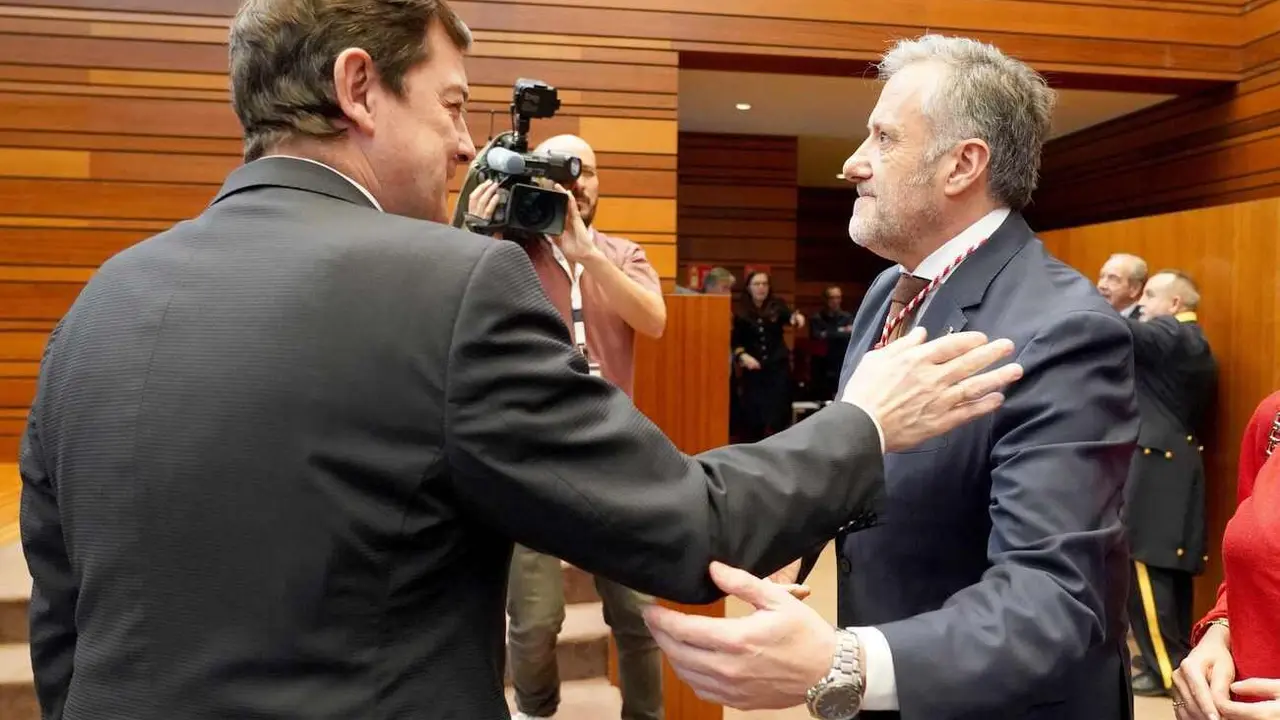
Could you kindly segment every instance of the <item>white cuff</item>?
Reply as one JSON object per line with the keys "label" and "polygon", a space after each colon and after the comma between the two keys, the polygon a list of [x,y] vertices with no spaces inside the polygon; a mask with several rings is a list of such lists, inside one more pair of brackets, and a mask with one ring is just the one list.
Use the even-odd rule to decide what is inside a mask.
{"label": "white cuff", "polygon": [[864,650],[865,656],[865,666],[863,670],[865,681],[864,699],[860,708],[864,711],[895,711],[899,709],[893,661],[890,647],[883,633],[874,627],[858,627],[849,629],[856,634]]}
{"label": "white cuff", "polygon": [[864,412],[871,420],[879,435],[881,453],[884,454],[886,447],[886,441],[883,429],[878,419],[874,414],[868,411],[863,407],[854,403],[850,403]]}

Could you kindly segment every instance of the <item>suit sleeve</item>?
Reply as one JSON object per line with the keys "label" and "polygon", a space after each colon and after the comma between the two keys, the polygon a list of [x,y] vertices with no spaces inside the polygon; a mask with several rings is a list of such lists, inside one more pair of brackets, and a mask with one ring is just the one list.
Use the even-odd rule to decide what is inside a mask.
{"label": "suit sleeve", "polygon": [[1124,485],[1138,434],[1131,337],[1118,317],[1081,310],[1056,322],[1022,348],[1018,360],[1026,370],[1023,379],[1010,388],[1005,404],[992,418],[989,567],[980,581],[952,595],[938,610],[879,626],[891,648],[902,720],[916,720],[988,714],[1043,692],[1106,638],[1113,619],[1106,616],[1107,594],[1123,592],[1127,583],[1110,575],[1106,559],[1125,544],[1120,515]]}
{"label": "suit sleeve", "polygon": [[1178,345],[1178,322],[1172,317],[1159,317],[1146,321],[1131,319],[1126,320],[1133,338],[1134,363],[1141,368],[1160,364]]}
{"label": "suit sleeve", "polygon": [[[62,527],[55,482],[43,458],[40,417],[41,398],[38,393],[32,405],[25,433],[20,442],[19,469],[22,485],[20,509],[20,528],[23,551],[33,580],[29,614],[31,655],[37,695],[45,717],[60,717],[72,679],[77,637],[75,619],[78,585],[71,567]],[[56,328],[45,349],[45,359],[57,333]]]}
{"label": "suit sleeve", "polygon": [[847,404],[835,404],[802,423],[759,444],[723,448],[692,456],[683,454],[615,387],[586,373],[585,363],[566,341],[563,324],[545,297],[525,256],[511,243],[494,243],[486,252],[471,276],[457,316],[446,384],[446,449],[460,503],[494,529],[520,543],[649,594],[684,603],[708,603],[722,596],[708,576],[708,563],[717,559],[761,575],[776,571],[792,559],[819,546],[879,500],[883,491],[883,468],[877,431],[869,415]]}

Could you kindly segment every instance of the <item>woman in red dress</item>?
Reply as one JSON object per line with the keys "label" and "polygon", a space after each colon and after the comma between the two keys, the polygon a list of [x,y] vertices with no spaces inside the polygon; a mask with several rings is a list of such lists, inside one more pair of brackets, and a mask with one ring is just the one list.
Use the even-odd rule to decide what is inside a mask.
{"label": "woman in red dress", "polygon": [[1174,706],[1178,720],[1280,720],[1280,450],[1280,392],[1273,393],[1258,406],[1242,440],[1238,488],[1238,506],[1223,535],[1224,583],[1219,587],[1217,604],[1193,629],[1194,648],[1175,673]]}

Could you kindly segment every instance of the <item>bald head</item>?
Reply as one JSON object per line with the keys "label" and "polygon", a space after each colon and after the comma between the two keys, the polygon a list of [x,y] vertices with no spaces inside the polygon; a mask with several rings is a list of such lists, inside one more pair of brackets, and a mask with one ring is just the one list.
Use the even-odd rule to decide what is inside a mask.
{"label": "bald head", "polygon": [[575,135],[566,134],[552,137],[539,144],[535,149],[534,153],[555,153],[576,156],[581,160],[581,174],[576,183],[568,188],[573,194],[584,222],[588,226],[592,226],[597,207],[599,191],[599,182],[597,172],[597,161],[594,151],[586,141]]}
{"label": "bald head", "polygon": [[1144,289],[1142,302],[1144,319],[1174,315],[1188,311],[1195,311],[1198,307],[1200,298],[1197,286],[1190,276],[1178,270],[1162,270],[1154,275],[1148,280]]}

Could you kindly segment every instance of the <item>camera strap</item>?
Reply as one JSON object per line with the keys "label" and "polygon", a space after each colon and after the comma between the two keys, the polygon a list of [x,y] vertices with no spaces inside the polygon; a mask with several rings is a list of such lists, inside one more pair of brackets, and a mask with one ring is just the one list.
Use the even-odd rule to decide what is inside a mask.
{"label": "camera strap", "polygon": [[554,258],[569,277],[571,284],[570,296],[571,300],[572,328],[574,345],[587,360],[590,374],[597,376],[601,375],[600,365],[595,359],[591,357],[587,349],[587,338],[581,288],[582,265],[574,263],[572,269],[567,258],[557,244],[549,238],[544,239],[550,245]]}

